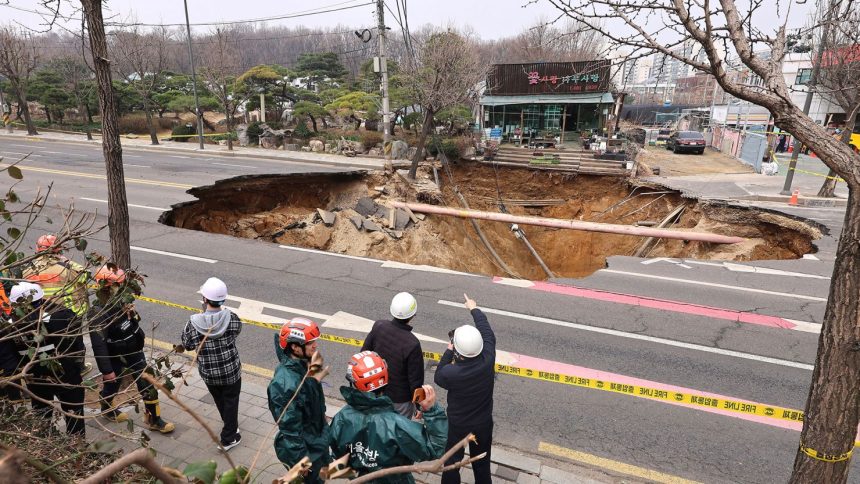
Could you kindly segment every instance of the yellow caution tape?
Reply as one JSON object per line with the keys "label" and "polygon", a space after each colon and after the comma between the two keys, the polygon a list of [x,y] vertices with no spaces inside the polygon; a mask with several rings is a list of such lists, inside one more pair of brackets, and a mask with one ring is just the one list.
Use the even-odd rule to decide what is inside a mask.
{"label": "yellow caution tape", "polygon": [[[633,396],[647,399],[701,407],[730,412],[803,423],[804,413],[799,410],[702,395],[678,392],[604,380],[600,380],[507,365],[495,364],[497,373],[543,381]],[[328,334],[321,334],[321,340],[358,347],[363,346],[363,340],[359,339]],[[143,301],[198,313],[201,309],[138,295],[138,299]],[[273,330],[280,330],[280,325],[240,318],[245,323]],[[422,352],[425,359],[439,361],[442,355],[438,353]]]}
{"label": "yellow caution tape", "polygon": [[[803,453],[812,458],[821,461],[831,463],[846,461],[850,459],[853,453],[853,449],[841,454],[826,454],[808,447],[806,447],[801,441],[800,449]],[[856,441],[855,446],[858,444]]]}
{"label": "yellow caution tape", "polygon": [[796,172],[822,177],[829,179],[836,179],[838,183],[846,181],[842,178],[837,176],[830,176],[826,174],[823,174],[815,172],[794,168],[789,167],[789,170],[793,170]]}

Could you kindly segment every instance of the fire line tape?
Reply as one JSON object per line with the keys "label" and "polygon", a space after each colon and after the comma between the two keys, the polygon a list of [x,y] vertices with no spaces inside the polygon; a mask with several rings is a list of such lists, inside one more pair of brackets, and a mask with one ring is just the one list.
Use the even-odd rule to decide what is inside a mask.
{"label": "fire line tape", "polygon": [[[802,411],[788,408],[696,394],[678,392],[604,380],[600,380],[507,365],[496,364],[496,372],[508,375],[626,395],[653,400],[693,406],[795,422],[803,422],[804,416]],[[358,347],[362,346],[364,340],[328,334],[321,334],[321,340]],[[197,308],[138,295],[138,300],[193,312],[200,312]],[[240,318],[245,323],[273,330],[280,330],[280,325]],[[424,351],[423,355],[426,360],[440,361],[442,354]],[[809,449],[814,453],[828,457],[834,457],[816,452]]]}
{"label": "fire line tape", "polygon": [[845,182],[845,180],[838,176],[829,176],[829,175],[805,170],[796,168],[790,168],[789,166],[789,170],[793,170],[796,172],[812,175],[829,179],[834,179],[838,182]]}
{"label": "fire line tape", "polygon": [[[834,463],[845,461],[850,459],[853,453],[853,449],[841,454],[826,454],[811,448],[807,447],[801,442],[800,449],[803,453],[814,459],[825,462]],[[855,441],[855,446],[858,445]]]}

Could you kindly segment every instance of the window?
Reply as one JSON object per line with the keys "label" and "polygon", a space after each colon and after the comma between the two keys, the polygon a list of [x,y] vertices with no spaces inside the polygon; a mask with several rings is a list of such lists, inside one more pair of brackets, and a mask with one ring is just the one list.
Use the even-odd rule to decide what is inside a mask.
{"label": "window", "polygon": [[812,68],[802,68],[798,70],[795,81],[795,85],[805,85],[810,82],[811,78]]}

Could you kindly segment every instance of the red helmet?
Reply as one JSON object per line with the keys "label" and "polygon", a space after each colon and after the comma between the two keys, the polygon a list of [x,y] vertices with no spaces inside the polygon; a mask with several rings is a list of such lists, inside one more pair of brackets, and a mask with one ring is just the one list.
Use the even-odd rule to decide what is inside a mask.
{"label": "red helmet", "polygon": [[315,341],[320,337],[320,331],[317,325],[312,321],[305,318],[293,318],[281,327],[279,338],[279,344],[282,349],[286,349],[288,343],[294,343],[302,345]]}
{"label": "red helmet", "polygon": [[347,378],[358,390],[366,392],[379,389],[387,385],[389,377],[387,365],[384,359],[375,352],[371,351],[366,351],[352,355],[348,365]]}
{"label": "red helmet", "polygon": [[[50,250],[56,245],[57,239],[56,235],[50,234],[46,234],[41,236],[37,239],[36,250],[37,252],[41,252],[45,251]],[[59,248],[55,248],[54,251],[59,251]]]}
{"label": "red helmet", "polygon": [[106,284],[120,284],[125,282],[126,276],[124,270],[113,266],[104,265],[95,273],[95,281],[105,281]]}

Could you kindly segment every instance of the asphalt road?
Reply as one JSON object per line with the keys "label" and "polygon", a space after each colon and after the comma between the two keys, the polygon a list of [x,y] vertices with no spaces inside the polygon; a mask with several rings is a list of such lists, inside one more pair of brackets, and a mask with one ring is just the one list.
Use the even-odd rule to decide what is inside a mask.
{"label": "asphalt road", "polygon": [[[515,365],[678,392],[708,394],[803,410],[819,336],[814,332],[823,315],[836,245],[832,236],[819,240],[818,260],[760,261],[737,265],[611,257],[608,268],[584,279],[556,281],[583,289],[574,292],[561,285],[515,287],[482,276],[450,274],[384,266],[382,262],[291,249],[264,242],[183,230],[157,224],[158,215],[171,204],[192,199],[184,189],[243,174],[349,170],[330,166],[243,158],[172,154],[126,149],[124,154],[134,261],[147,276],[146,296],[198,308],[197,288],[209,276],[218,276],[227,282],[231,295],[253,301],[230,301],[240,310],[263,319],[315,313],[319,320],[338,321],[338,311],[368,319],[385,318],[390,297],[405,289],[419,299],[414,331],[432,338],[423,342],[424,350],[442,352],[447,331],[469,319],[467,310],[454,306],[466,291],[486,310],[497,335],[499,349],[511,352]],[[790,473],[799,438],[798,423],[768,418],[751,419],[738,412],[720,414],[703,405],[679,405],[613,392],[498,374],[495,398],[496,441],[536,454],[542,442],[696,481],[762,483],[785,481]],[[57,207],[73,204],[79,211],[96,214],[96,224],[105,224],[107,211],[103,161],[98,147],[75,144],[0,140],[0,155],[11,161],[21,153],[33,153],[23,164],[24,178],[15,190],[25,199],[53,182],[47,211],[54,224],[40,219],[26,238],[31,247],[39,233],[57,230],[61,221]],[[247,324],[239,341],[243,363],[274,369],[271,330]],[[149,333],[161,341],[176,341],[189,312],[148,302],[138,305],[146,320],[158,325]],[[321,348],[334,369],[326,384],[326,394],[336,398],[346,360],[355,347],[325,341]],[[838,234],[842,213],[837,209],[794,209],[796,213],[819,220]],[[106,230],[90,240],[90,248],[110,252]],[[323,332],[362,339],[364,333],[339,326]],[[433,364],[428,362],[426,380],[432,381]],[[785,320],[796,329],[775,327]],[[860,473],[854,468],[852,482],[860,482]],[[634,300],[613,293],[642,296]]]}

